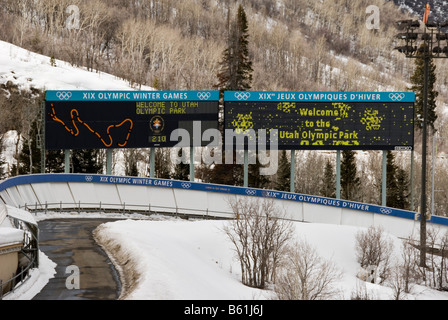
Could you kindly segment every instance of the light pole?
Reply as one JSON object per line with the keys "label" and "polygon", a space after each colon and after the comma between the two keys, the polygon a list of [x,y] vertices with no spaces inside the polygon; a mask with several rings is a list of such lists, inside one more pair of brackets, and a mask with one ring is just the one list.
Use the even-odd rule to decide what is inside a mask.
{"label": "light pole", "polygon": [[426,157],[427,141],[428,93],[429,71],[429,63],[431,59],[438,58],[448,58],[448,44],[447,42],[448,34],[441,29],[448,27],[448,21],[440,24],[428,22],[426,17],[423,26],[423,31],[420,30],[420,22],[416,20],[402,20],[397,22],[398,28],[405,31],[395,36],[405,42],[405,45],[394,48],[404,54],[408,58],[424,58],[424,81],[423,104],[423,124],[422,147],[422,175],[421,198],[420,229],[420,267],[426,267],[426,212],[427,208],[426,201]]}

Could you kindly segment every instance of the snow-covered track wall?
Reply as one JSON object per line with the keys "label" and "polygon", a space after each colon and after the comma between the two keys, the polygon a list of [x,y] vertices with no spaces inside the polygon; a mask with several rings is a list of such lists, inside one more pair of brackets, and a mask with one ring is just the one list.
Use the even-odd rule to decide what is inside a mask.
{"label": "snow-covered track wall", "polygon": [[[288,218],[299,221],[368,227],[372,225],[381,226],[386,230],[400,237],[407,237],[418,232],[420,223],[419,217],[415,212],[344,200],[278,191],[182,181],[133,177],[85,174],[36,174],[10,178],[0,183],[0,197],[7,205],[41,211],[94,210],[122,210],[134,212],[155,212],[218,218],[231,218],[233,214],[228,202],[232,197],[261,198],[272,198],[286,210]],[[432,216],[428,224],[448,230],[448,217]]]}

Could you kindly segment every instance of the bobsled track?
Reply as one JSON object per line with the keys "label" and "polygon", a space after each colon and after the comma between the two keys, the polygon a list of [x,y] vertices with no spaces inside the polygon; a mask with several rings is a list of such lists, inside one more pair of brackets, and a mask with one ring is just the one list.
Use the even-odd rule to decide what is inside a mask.
{"label": "bobsled track", "polygon": [[[288,218],[295,221],[345,225],[365,227],[374,226],[382,226],[384,230],[403,238],[418,234],[420,223],[418,213],[375,205],[322,197],[278,191],[183,181],[146,178],[87,174],[35,174],[10,178],[0,183],[0,199],[8,206],[33,211],[88,211],[93,210],[150,213],[160,213],[192,217],[217,218],[229,218],[234,217],[228,202],[232,197],[243,198],[271,198],[285,210]],[[432,216],[428,223],[428,227],[433,226],[448,230],[448,217]]]}

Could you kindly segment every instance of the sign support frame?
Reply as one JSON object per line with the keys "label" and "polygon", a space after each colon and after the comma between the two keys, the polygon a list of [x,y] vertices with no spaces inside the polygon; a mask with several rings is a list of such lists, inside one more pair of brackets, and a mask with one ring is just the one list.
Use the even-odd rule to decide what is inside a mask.
{"label": "sign support frame", "polygon": [[387,150],[383,150],[382,169],[382,206],[386,206],[387,201],[386,197],[387,197],[387,155]]}
{"label": "sign support frame", "polygon": [[70,156],[70,151],[69,149],[65,149],[64,152],[64,172],[66,173],[70,173],[70,167],[71,163]]}

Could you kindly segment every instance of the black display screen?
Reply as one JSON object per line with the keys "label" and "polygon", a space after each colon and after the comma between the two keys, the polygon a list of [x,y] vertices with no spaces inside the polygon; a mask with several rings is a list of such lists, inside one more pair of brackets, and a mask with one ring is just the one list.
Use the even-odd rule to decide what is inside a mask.
{"label": "black display screen", "polygon": [[193,121],[200,133],[211,128],[218,129],[218,101],[202,100],[193,100],[187,98],[182,100],[124,101],[46,101],[46,149],[83,149],[116,148],[172,147],[178,144],[178,135],[172,134],[175,129],[186,129],[191,137],[191,146],[197,146],[208,145],[208,142],[199,141],[198,145],[194,145],[193,134]]}
{"label": "black display screen", "polygon": [[[348,102],[330,101],[326,102],[284,101],[225,101],[225,129],[234,130],[236,135],[247,136],[246,140],[249,144],[254,131],[258,140],[258,133],[260,129],[265,129],[267,133],[267,144],[273,139],[277,139],[278,149],[294,150],[305,149],[336,150],[341,149],[364,150],[412,150],[414,143],[414,102]],[[270,134],[272,129],[277,129],[277,135]],[[226,141],[227,146],[233,141]]]}

